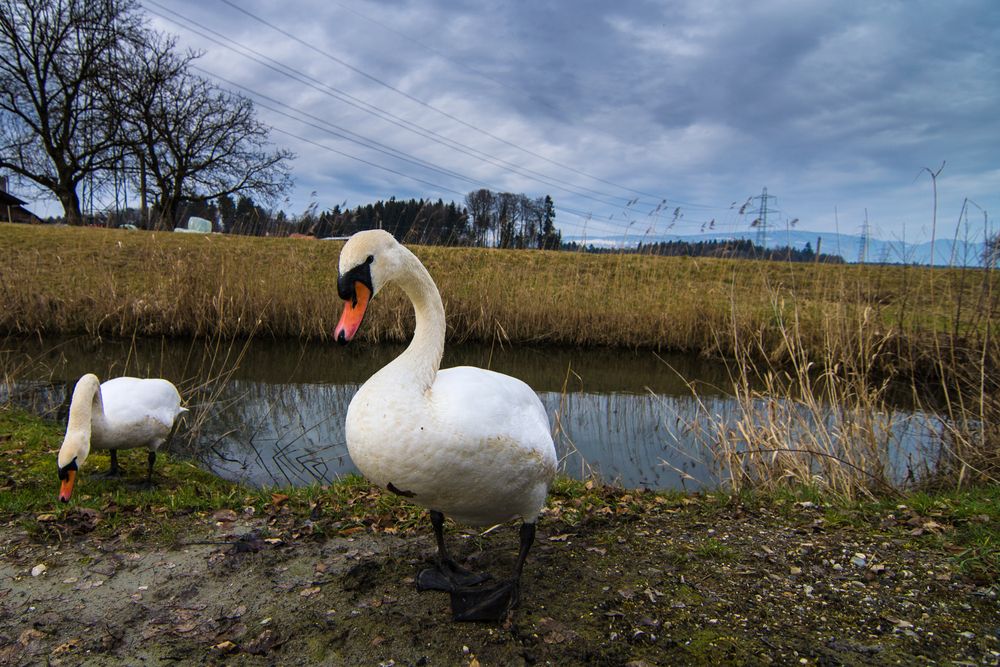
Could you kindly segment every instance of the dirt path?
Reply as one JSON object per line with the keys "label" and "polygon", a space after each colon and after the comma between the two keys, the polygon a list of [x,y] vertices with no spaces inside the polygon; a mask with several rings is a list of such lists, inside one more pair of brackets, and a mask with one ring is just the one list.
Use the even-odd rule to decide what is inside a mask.
{"label": "dirt path", "polygon": [[[320,536],[322,520],[276,530],[266,518],[225,512],[191,518],[188,530],[169,547],[82,534],[54,543],[16,526],[7,527],[0,543],[0,664],[281,664],[445,665],[578,664],[620,665],[715,664],[996,664],[1000,653],[1000,616],[995,587],[956,575],[945,549],[935,547],[934,533],[949,529],[904,509],[872,519],[863,526],[832,521],[808,503],[777,508],[656,499],[639,512],[624,511],[626,499],[574,525],[566,522],[557,508],[544,517],[525,574],[522,604],[503,625],[450,623],[447,595],[414,590],[413,575],[434,553],[429,527],[407,535],[361,532],[345,537]],[[481,537],[453,527],[448,538],[459,556],[501,576],[513,565],[517,526],[505,526]]]}

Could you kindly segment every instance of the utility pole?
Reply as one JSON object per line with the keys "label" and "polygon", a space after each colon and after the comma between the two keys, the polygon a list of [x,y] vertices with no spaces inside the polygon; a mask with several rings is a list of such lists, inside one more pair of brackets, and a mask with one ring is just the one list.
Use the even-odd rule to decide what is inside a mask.
{"label": "utility pole", "polygon": [[757,218],[752,225],[757,228],[757,239],[756,244],[761,247],[766,247],[767,237],[767,225],[768,227],[767,217],[769,212],[768,199],[776,199],[776,196],[768,195],[766,187],[763,187],[761,195],[751,198],[760,201]]}
{"label": "utility pole", "polygon": [[859,242],[858,256],[857,263],[865,263],[867,259],[869,244],[870,230],[868,218],[867,209],[865,209],[865,219],[863,224]]}

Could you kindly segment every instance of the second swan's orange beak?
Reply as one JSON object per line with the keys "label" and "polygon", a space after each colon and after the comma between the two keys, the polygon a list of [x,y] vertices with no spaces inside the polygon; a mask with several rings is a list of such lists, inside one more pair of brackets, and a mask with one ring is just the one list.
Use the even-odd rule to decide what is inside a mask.
{"label": "second swan's orange beak", "polygon": [[69,501],[71,496],[75,480],[76,472],[75,470],[68,470],[65,478],[61,482],[61,486],[59,494],[59,500],[65,503]]}
{"label": "second swan's orange beak", "polygon": [[369,288],[363,282],[357,281],[354,284],[354,297],[350,300],[346,300],[344,309],[339,322],[334,331],[334,338],[343,345],[353,339],[363,320],[371,295]]}

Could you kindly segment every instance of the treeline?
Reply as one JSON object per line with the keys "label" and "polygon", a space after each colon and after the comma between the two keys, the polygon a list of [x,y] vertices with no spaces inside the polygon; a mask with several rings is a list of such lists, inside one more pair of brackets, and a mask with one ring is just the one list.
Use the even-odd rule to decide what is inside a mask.
{"label": "treeline", "polygon": [[[453,202],[418,199],[398,200],[394,198],[352,208],[340,205],[321,211],[314,205],[299,216],[290,217],[283,211],[274,212],[255,203],[251,197],[224,195],[212,201],[185,201],[179,219],[182,227],[192,215],[209,220],[217,232],[261,236],[285,236],[296,234],[318,238],[345,237],[362,230],[379,228],[387,230],[404,243],[432,245],[559,249],[561,245],[561,233],[554,225],[555,216],[554,203],[550,196],[531,198],[524,194],[496,193],[484,189],[470,193],[466,198],[466,207]],[[136,209],[126,209],[103,220],[107,226],[133,225],[139,228],[151,227]],[[476,206],[470,214],[469,202]]]}
{"label": "treeline", "polygon": [[808,241],[803,249],[798,249],[788,246],[776,248],[767,248],[757,245],[748,239],[734,239],[691,242],[678,240],[650,243],[640,243],[634,248],[612,248],[578,244],[574,242],[561,245],[563,249],[596,253],[631,253],[670,256],[710,257],[736,259],[757,259],[801,262],[844,263],[843,257],[822,253],[817,255]]}
{"label": "treeline", "polygon": [[186,213],[214,221],[217,230],[240,234],[278,236],[298,234],[320,238],[349,236],[361,230],[379,228],[387,230],[404,243],[435,245],[557,249],[561,248],[561,232],[555,228],[554,202],[550,196],[531,198],[526,195],[480,189],[467,195],[464,206],[451,202],[417,199],[380,201],[353,208],[338,206],[318,212],[315,205],[298,217],[290,218],[282,211],[273,213],[255,204],[251,198],[224,196],[211,203],[190,202]]}

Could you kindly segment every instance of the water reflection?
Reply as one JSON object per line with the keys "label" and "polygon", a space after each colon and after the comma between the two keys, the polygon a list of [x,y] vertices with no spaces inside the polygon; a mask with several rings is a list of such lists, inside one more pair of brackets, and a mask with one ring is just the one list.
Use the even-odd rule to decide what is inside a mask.
{"label": "water reflection", "polygon": [[[341,348],[332,345],[267,342],[210,344],[202,341],[7,341],[4,352],[20,359],[19,401],[31,397],[35,411],[64,416],[73,382],[85,372],[95,372],[103,378],[126,374],[166,377],[178,385],[193,413],[172,446],[176,451],[194,456],[220,475],[258,485],[326,483],[354,470],[344,442],[344,414],[360,383],[402,351],[402,346],[364,346]],[[740,408],[723,388],[731,385],[724,365],[686,356],[600,350],[506,348],[467,345],[448,348],[443,366],[477,365],[522,378],[538,392],[551,418],[562,471],[577,477],[595,476],[629,487],[693,489],[718,483],[703,450],[704,434],[692,433],[708,414],[722,423],[735,423]],[[899,414],[886,424],[900,454],[896,459],[902,467],[929,431],[922,416]],[[694,400],[682,377],[697,381],[701,404]]]}

